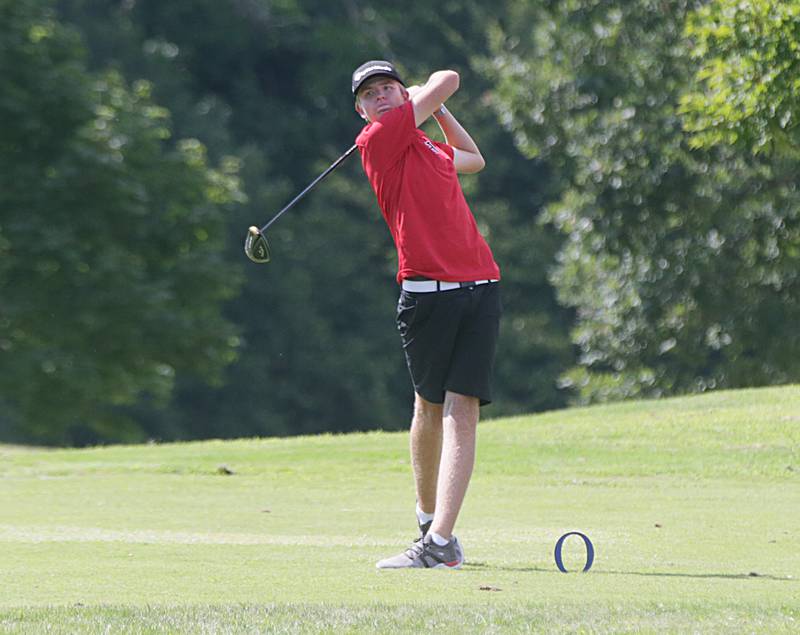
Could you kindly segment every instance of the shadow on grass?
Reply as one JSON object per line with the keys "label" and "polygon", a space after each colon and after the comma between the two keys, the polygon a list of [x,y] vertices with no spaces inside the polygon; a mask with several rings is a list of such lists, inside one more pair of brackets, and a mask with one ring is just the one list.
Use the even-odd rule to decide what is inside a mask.
{"label": "shadow on grass", "polygon": [[[629,575],[649,577],[667,577],[709,579],[759,579],[789,582],[799,582],[795,578],[784,576],[779,576],[757,573],[740,573],[736,574],[722,573],[645,572],[633,571],[615,571],[594,569],[590,571],[595,575]],[[502,566],[492,565],[486,563],[469,561],[463,564],[462,569],[467,570],[496,571],[554,573],[561,573],[555,568]],[[572,573],[581,573],[577,571]]]}

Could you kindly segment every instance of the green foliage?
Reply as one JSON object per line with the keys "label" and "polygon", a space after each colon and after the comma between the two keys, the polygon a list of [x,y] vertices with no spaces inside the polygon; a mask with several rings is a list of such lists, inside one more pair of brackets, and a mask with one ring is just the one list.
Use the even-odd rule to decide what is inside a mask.
{"label": "green foliage", "polygon": [[580,365],[562,377],[562,384],[579,388],[582,401],[780,382],[800,376],[800,339],[794,326],[800,318],[798,263],[800,252],[800,210],[793,163],[759,160],[723,147],[701,152],[691,150],[683,132],[677,104],[692,72],[682,24],[695,3],[642,1],[624,3],[577,1],[537,3],[510,2],[491,28],[493,56],[485,61],[486,72],[500,78],[493,106],[521,149],[550,163],[560,199],[548,206],[545,216],[565,237],[552,278],[562,303],[575,308],[577,320],[572,339],[581,351]]}
{"label": "green foliage", "polygon": [[735,144],[755,153],[770,149],[800,158],[800,51],[800,1],[752,0],[748,2],[733,0],[712,0],[688,16],[685,33],[695,43],[690,54],[701,64],[695,73],[695,84],[681,98],[681,110],[685,117],[685,128],[692,133],[691,145],[696,148],[720,144]]}
{"label": "green foliage", "polygon": [[49,444],[97,440],[142,440],[141,427],[119,410],[145,394],[164,400],[170,394],[176,372],[191,370],[211,381],[236,357],[236,329],[220,315],[221,304],[237,291],[237,271],[221,260],[223,212],[242,195],[238,189],[237,160],[224,160],[218,169],[209,168],[204,147],[196,140],[173,141],[168,112],[152,101],[150,84],[140,81],[129,87],[115,71],[93,76],[85,68],[83,48],[75,32],[59,24],[45,1],[0,2],[0,158],[0,289],[0,354],[3,360],[0,393],[20,437]]}
{"label": "green foliage", "polygon": [[[242,263],[241,244],[245,227],[266,221],[352,143],[362,123],[355,113],[349,89],[349,73],[366,58],[389,57],[398,60],[410,82],[422,82],[433,69],[453,66],[461,72],[463,88],[450,105],[477,139],[489,163],[483,174],[463,179],[472,206],[503,269],[506,318],[497,365],[497,398],[490,415],[562,406],[566,399],[554,380],[573,360],[568,335],[569,313],[559,306],[545,273],[559,240],[552,230],[535,224],[541,201],[541,163],[525,160],[480,100],[492,84],[471,70],[476,45],[482,46],[486,12],[477,2],[433,8],[423,3],[347,7],[310,0],[266,8],[258,3],[183,2],[169,3],[142,1],[124,6],[86,0],[62,0],[60,13],[87,34],[94,66],[113,65],[130,77],[148,77],[159,100],[169,107],[179,129],[206,142],[211,152],[229,151],[243,159],[242,179],[249,200],[230,215],[225,230],[230,247],[225,258]],[[227,313],[241,328],[244,345],[237,361],[226,371],[222,385],[212,390],[189,375],[178,376],[176,396],[169,409],[141,404],[133,413],[156,438],[228,437],[374,428],[397,429],[407,427],[413,395],[394,324],[397,289],[394,279],[396,261],[393,246],[357,157],[352,158],[271,229],[274,261],[263,267],[246,264],[244,293],[228,303]]]}
{"label": "green foliage", "polygon": [[273,228],[274,262],[261,267],[245,262],[240,248],[246,226],[263,223],[353,142],[360,126],[349,92],[350,71],[366,58],[394,58],[410,82],[422,82],[434,68],[456,68],[463,86],[449,104],[476,139],[488,161],[483,173],[462,179],[468,199],[502,269],[505,316],[496,368],[496,401],[487,416],[559,407],[572,395],[585,401],[787,381],[800,375],[799,194],[796,185],[797,2],[549,0],[542,2],[381,3],[161,1],[56,0],[54,12],[45,0],[0,1],[0,287],[0,354],[5,372],[0,377],[0,435],[48,442],[248,436],[407,427],[412,394],[394,326],[394,249],[358,160],[354,157]]}

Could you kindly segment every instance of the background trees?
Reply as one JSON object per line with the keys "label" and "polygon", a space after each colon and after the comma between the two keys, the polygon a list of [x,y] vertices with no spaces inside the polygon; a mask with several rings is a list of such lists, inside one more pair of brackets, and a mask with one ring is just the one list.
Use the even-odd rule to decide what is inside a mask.
{"label": "background trees", "polygon": [[146,395],[163,401],[169,394],[176,374],[190,369],[210,381],[234,358],[237,327],[221,316],[221,306],[237,290],[237,273],[221,258],[223,215],[240,196],[236,174],[237,160],[225,160],[218,169],[210,168],[201,142],[172,139],[168,113],[152,101],[148,82],[127,83],[115,72],[92,75],[86,69],[79,35],[62,25],[45,3],[33,1],[0,3],[0,94],[0,208],[3,214],[0,223],[0,352],[3,364],[0,387],[4,408],[3,420],[15,436],[38,441],[73,442],[96,438],[120,440],[140,438],[138,426],[119,409]]}
{"label": "background trees", "polygon": [[591,0],[449,4],[216,1],[0,0],[0,438],[55,443],[287,434],[407,426],[412,395],[394,327],[394,250],[358,160],[353,158],[273,228],[275,261],[261,268],[246,261],[240,250],[246,226],[262,223],[349,146],[360,128],[349,92],[349,74],[364,59],[387,57],[398,62],[409,81],[422,82],[436,68],[453,67],[462,75],[462,88],[449,104],[479,143],[489,163],[484,171],[461,182],[502,269],[506,313],[497,365],[497,399],[487,416],[560,407],[567,403],[789,381],[798,378],[798,235],[795,136],[796,4],[636,0],[624,3]]}
{"label": "background trees", "polygon": [[793,163],[742,153],[727,144],[696,151],[684,132],[679,106],[683,95],[694,86],[692,46],[683,29],[697,3],[642,0],[627,3],[583,2],[506,3],[507,18],[494,23],[490,72],[500,77],[493,106],[528,156],[545,158],[560,181],[558,200],[547,206],[545,216],[565,237],[552,278],[562,302],[577,311],[573,340],[581,349],[579,364],[561,378],[564,384],[578,388],[583,401],[785,381],[797,376],[797,330],[797,196]]}
{"label": "background trees", "polygon": [[702,6],[688,16],[685,29],[687,35],[694,43],[691,56],[701,64],[695,73],[695,83],[682,98],[685,126],[692,134],[691,145],[698,147],[727,144],[750,150],[755,153],[776,152],[798,158],[798,118],[800,111],[800,3],[794,0],[787,2],[718,0]]}

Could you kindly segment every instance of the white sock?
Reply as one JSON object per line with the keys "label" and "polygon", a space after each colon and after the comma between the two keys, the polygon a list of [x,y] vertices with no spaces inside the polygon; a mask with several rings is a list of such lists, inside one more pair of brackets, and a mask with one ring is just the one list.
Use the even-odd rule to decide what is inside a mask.
{"label": "white sock", "polygon": [[439,546],[443,546],[447,545],[450,541],[437,533],[431,532],[431,537],[434,543]]}
{"label": "white sock", "polygon": [[418,503],[416,505],[416,513],[418,520],[420,524],[424,524],[433,520],[435,514],[431,513],[427,513],[422,510]]}

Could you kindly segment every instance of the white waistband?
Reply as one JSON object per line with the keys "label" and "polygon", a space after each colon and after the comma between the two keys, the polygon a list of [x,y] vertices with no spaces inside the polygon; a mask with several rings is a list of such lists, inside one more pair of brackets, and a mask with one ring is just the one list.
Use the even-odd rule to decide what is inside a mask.
{"label": "white waistband", "polygon": [[491,283],[498,282],[495,278],[486,280],[481,280],[466,282],[449,282],[433,280],[402,280],[402,289],[408,292],[417,293],[425,293],[451,290],[460,288],[469,287]]}

